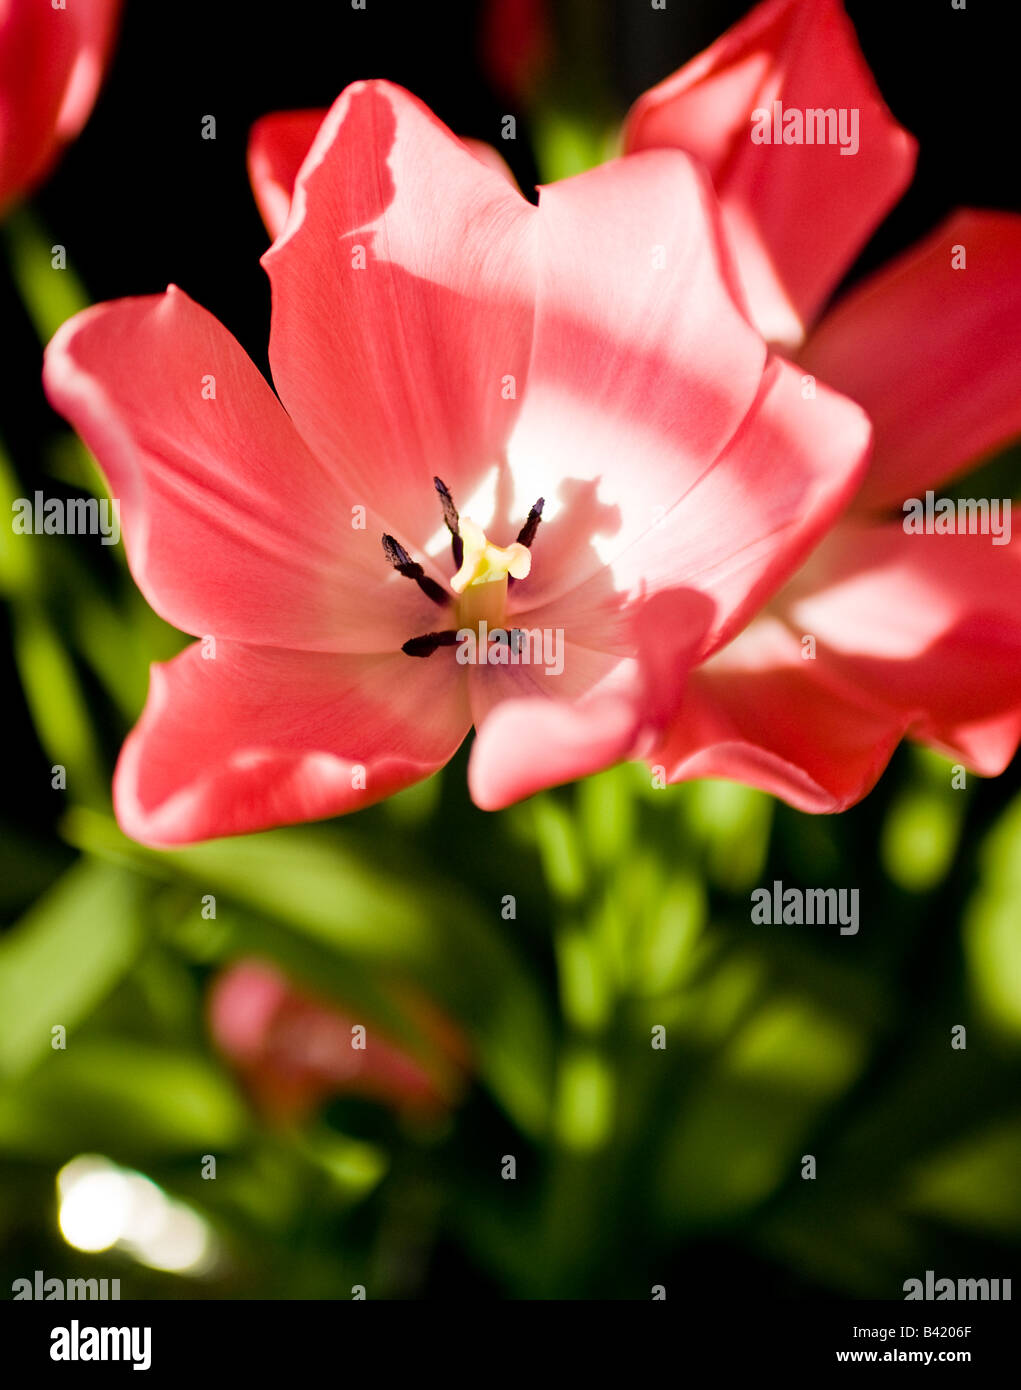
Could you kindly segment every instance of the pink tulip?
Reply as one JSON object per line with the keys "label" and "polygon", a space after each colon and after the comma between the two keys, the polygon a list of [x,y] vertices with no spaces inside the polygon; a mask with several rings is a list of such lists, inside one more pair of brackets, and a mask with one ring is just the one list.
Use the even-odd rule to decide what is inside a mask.
{"label": "pink tulip", "polygon": [[399,1110],[423,1112],[443,1109],[458,1092],[464,1044],[448,1023],[417,997],[407,1009],[433,1041],[434,1060],[430,1069],[389,1038],[373,1024],[292,985],[274,966],[251,958],[232,965],[215,980],[208,1001],[209,1027],[216,1046],[238,1071],[257,1105],[273,1119],[288,1121],[303,1119],[332,1097],[352,1095],[373,1099]]}
{"label": "pink tulip", "polygon": [[[718,248],[715,199],[694,160],[673,150],[620,160],[544,189],[537,209],[400,88],[374,81],[349,87],[330,110],[301,166],[287,223],[264,259],[274,289],[270,357],[278,399],[226,329],[180,291],[97,306],[67,322],[48,348],[47,391],[96,455],[120,503],[128,559],[141,590],[162,617],[204,640],[153,671],[148,705],[123,750],[113,784],[117,817],[127,833],[149,844],[174,844],[354,810],[423,778],[445,763],[475,724],[468,785],[477,804],[490,809],[649,750],[669,725],[690,670],[728,642],[804,558],[860,484],[871,439],[861,409],[821,386],[816,401],[802,400],[799,371],[771,353],[735,306]],[[523,629],[564,637],[563,664],[461,664],[454,633],[479,631]],[[266,152],[269,125],[252,170],[280,170],[287,157]]]}
{"label": "pink tulip", "polygon": [[[903,736],[917,738],[988,776],[1004,770],[1021,738],[1021,555],[1017,543],[992,544],[990,534],[904,534],[903,504],[947,483],[1021,432],[1021,217],[996,212],[960,211],[920,244],[854,288],[816,324],[816,316],[864,242],[911,178],[916,146],[885,109],[839,0],[773,0],[759,6],[699,57],[637,101],[626,126],[625,147],[645,159],[649,150],[678,147],[701,157],[713,175],[729,243],[753,322],[797,356],[805,370],[862,404],[874,424],[876,445],[867,476],[853,507],[801,570],[728,647],[694,673],[670,731],[652,756],[670,780],[721,775],[761,787],[808,811],[840,811],[870,791]],[[751,140],[752,126],[777,101],[782,108],[859,110],[859,150],[846,158],[834,144],[764,144]]]}
{"label": "pink tulip", "polygon": [[47,0],[0,0],[0,214],[18,197],[29,191],[45,177],[63,146],[77,136],[91,112],[112,48],[119,18],[120,0],[68,0],[59,9]]}

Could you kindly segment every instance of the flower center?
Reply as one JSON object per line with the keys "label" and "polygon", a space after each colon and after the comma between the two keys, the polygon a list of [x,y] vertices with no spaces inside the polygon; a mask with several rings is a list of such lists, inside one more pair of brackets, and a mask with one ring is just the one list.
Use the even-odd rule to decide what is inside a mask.
{"label": "flower center", "polygon": [[[542,518],[544,499],[540,497],[530,511],[515,541],[508,547],[500,547],[489,542],[482,528],[467,517],[460,518],[449,489],[438,477],[433,482],[441,502],[445,522],[450,533],[453,560],[458,569],[449,584],[455,598],[456,628],[446,627],[410,638],[402,644],[402,651],[411,656],[428,657],[439,648],[454,646],[458,640],[458,632],[469,628],[480,634],[482,622],[491,631],[503,628],[507,595],[510,584],[527,576],[531,567],[530,549]],[[451,598],[442,585],[425,573],[424,569],[392,535],[384,534],[382,540],[384,553],[391,566],[401,574],[413,580],[426,595],[443,608]]]}
{"label": "flower center", "polygon": [[463,545],[463,558],[460,568],[450,581],[451,588],[458,597],[457,618],[459,628],[472,628],[477,630],[484,619],[491,630],[503,627],[509,577],[524,579],[530,571],[531,555],[528,547],[517,540],[507,547],[500,547],[488,541],[482,528],[466,516],[459,519],[459,532]]}

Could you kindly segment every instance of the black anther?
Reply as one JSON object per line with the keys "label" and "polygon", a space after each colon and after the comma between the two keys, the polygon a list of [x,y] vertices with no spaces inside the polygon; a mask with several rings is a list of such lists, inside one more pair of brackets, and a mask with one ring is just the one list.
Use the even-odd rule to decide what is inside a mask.
{"label": "black anther", "polygon": [[434,485],[441,501],[445,523],[452,536],[451,545],[455,566],[460,570],[463,560],[463,542],[459,532],[459,514],[453,500],[451,492],[445,483],[439,477],[434,477]]}
{"label": "black anther", "polygon": [[440,584],[425,574],[422,565],[412,560],[404,547],[392,535],[384,534],[382,538],[384,553],[389,563],[403,576],[413,579],[428,597],[439,604],[446,604],[449,596]]}
{"label": "black anther", "polygon": [[445,630],[437,632],[428,633],[408,640],[402,644],[402,651],[410,656],[419,657],[427,657],[440,647],[446,647],[455,645],[458,639],[457,630]]}

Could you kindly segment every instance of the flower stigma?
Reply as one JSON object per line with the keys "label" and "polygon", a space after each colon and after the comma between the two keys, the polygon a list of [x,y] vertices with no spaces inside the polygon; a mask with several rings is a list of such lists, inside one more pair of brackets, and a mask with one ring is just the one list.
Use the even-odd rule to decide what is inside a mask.
{"label": "flower stigma", "polygon": [[466,516],[460,519],[460,534],[463,544],[463,559],[460,568],[450,581],[451,588],[458,597],[457,611],[459,628],[477,628],[484,619],[491,628],[502,628],[509,578],[524,579],[530,571],[531,557],[529,549],[518,540],[507,547],[500,547],[488,541],[482,528]]}

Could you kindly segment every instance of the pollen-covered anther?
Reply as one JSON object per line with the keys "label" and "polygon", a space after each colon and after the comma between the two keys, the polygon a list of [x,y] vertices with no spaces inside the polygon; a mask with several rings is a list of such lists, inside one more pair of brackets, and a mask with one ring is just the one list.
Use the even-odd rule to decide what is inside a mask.
{"label": "pollen-covered anther", "polygon": [[459,568],[463,560],[463,544],[460,534],[460,522],[459,515],[449,488],[439,477],[433,477],[434,486],[440,498],[444,516],[445,523],[451,535],[451,543],[452,553],[455,565]]}
{"label": "pollen-covered anther", "polygon": [[401,650],[409,656],[422,657],[427,657],[440,647],[451,646],[455,645],[457,640],[457,630],[443,630],[436,632],[428,633],[409,639],[402,644]]}
{"label": "pollen-covered anther", "polygon": [[414,562],[406,549],[391,535],[385,533],[382,538],[383,551],[388,561],[398,573],[415,581],[423,592],[437,604],[445,604],[449,597],[443,587],[426,574],[421,564]]}

